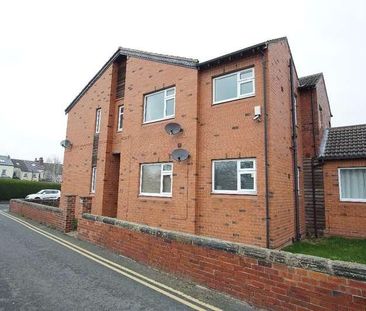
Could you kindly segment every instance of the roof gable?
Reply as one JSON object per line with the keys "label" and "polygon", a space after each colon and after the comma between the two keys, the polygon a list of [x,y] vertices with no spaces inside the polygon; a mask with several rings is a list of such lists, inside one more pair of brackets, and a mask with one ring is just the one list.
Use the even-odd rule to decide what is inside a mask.
{"label": "roof gable", "polygon": [[9,156],[6,156],[0,155],[0,165],[7,166],[13,166],[13,164]]}

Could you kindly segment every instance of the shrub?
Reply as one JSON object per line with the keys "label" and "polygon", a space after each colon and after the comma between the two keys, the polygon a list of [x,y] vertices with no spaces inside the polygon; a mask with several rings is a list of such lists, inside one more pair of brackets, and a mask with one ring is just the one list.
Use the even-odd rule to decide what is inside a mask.
{"label": "shrub", "polygon": [[13,179],[0,179],[0,201],[9,200],[13,198],[25,198],[26,195],[30,194],[35,193],[43,189],[56,189],[60,190],[61,186],[60,184],[56,183],[29,181]]}

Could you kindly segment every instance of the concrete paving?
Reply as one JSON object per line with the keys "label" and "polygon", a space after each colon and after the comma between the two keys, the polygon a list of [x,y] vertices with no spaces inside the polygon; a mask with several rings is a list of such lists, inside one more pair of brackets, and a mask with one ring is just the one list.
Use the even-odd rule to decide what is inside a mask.
{"label": "concrete paving", "polygon": [[[190,310],[191,308],[168,297],[150,288],[138,283],[49,239],[0,214],[0,310],[150,310]],[[48,232],[107,259],[209,304],[224,310],[255,310],[247,304],[223,294],[204,288],[193,283],[156,270],[83,241],[79,241],[72,236],[63,234],[31,221],[26,221]],[[0,202],[0,210],[7,211],[8,204]]]}

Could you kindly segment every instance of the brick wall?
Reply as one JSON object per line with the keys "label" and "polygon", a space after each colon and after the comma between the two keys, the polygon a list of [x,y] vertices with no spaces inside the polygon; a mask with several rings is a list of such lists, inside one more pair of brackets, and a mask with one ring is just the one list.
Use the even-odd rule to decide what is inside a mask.
{"label": "brick wall", "polygon": [[[196,234],[211,236],[227,240],[238,241],[260,246],[266,246],[265,216],[264,157],[264,133],[263,122],[257,122],[253,120],[255,106],[263,106],[263,80],[261,59],[258,53],[248,57],[204,70],[199,73],[199,100],[198,149],[197,206],[197,217]],[[257,195],[238,195],[212,194],[212,160],[230,159],[255,157],[257,168]],[[212,77],[253,66],[255,71],[255,96],[243,99],[213,105],[212,90]]]}
{"label": "brick wall", "polygon": [[337,235],[353,237],[366,237],[366,202],[361,203],[353,202],[344,202],[340,201],[339,191],[338,168],[360,167],[361,166],[366,167],[366,160],[335,160],[325,162],[324,167],[324,184],[325,206],[326,228],[326,234],[331,235]]}
{"label": "brick wall", "polygon": [[54,228],[61,231],[65,232],[69,232],[73,230],[73,224],[75,217],[75,196],[71,195],[64,195],[64,208],[58,208],[18,199],[14,199],[10,200],[10,204],[9,208],[10,212],[17,214],[21,216],[25,217]]}
{"label": "brick wall", "polygon": [[209,287],[224,292],[253,304],[271,310],[333,310],[366,310],[366,265],[338,262],[311,256],[298,255],[219,240],[158,229],[109,218],[84,214],[79,223],[78,232],[78,238],[92,242],[138,261],[190,279]]}

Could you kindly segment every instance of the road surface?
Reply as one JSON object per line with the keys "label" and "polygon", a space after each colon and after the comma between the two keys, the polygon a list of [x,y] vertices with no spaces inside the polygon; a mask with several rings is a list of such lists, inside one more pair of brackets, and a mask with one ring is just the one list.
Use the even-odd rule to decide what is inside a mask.
{"label": "road surface", "polygon": [[125,257],[117,255],[86,242],[79,241],[71,236],[63,234],[19,217],[9,214],[7,204],[0,204],[0,310],[153,310],[253,310],[249,305],[224,295],[176,278],[170,275],[137,263]]}

